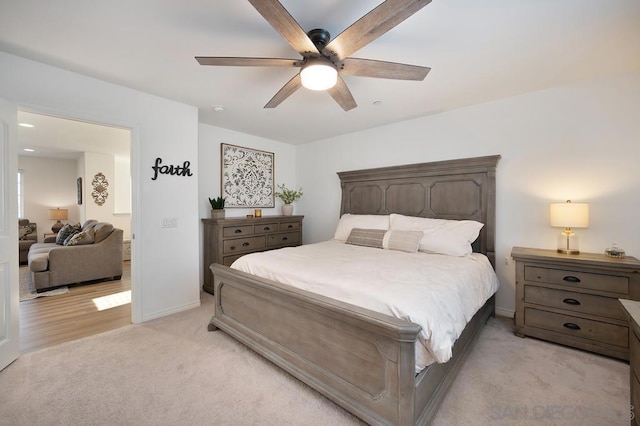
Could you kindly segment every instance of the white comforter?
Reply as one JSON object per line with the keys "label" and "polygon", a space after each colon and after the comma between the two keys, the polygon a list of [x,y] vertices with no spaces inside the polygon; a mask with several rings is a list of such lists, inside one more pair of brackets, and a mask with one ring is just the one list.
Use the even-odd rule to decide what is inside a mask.
{"label": "white comforter", "polygon": [[487,258],[480,254],[473,254],[467,257],[456,257],[433,254],[404,252],[349,245],[336,240],[246,255],[234,262],[232,268],[256,275],[412,322],[422,327],[416,347],[416,373],[434,361],[444,363],[451,358],[453,345],[468,322],[482,305],[498,290],[499,282]]}

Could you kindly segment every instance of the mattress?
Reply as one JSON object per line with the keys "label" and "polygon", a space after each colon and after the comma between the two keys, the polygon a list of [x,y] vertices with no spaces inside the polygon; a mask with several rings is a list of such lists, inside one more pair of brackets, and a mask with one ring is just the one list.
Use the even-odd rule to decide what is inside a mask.
{"label": "mattress", "polygon": [[418,324],[422,327],[416,346],[416,372],[420,371],[433,362],[444,363],[451,358],[453,345],[473,316],[498,289],[499,281],[486,256],[476,253],[463,257],[449,256],[419,252],[413,253],[351,245],[335,240],[245,255],[234,262],[230,268],[242,271]]}

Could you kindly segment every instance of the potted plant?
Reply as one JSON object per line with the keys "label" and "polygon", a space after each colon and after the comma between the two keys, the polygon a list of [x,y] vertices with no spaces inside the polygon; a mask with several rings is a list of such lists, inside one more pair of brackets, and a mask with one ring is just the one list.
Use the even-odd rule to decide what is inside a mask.
{"label": "potted plant", "polygon": [[225,216],[225,209],[224,211],[225,203],[225,198],[219,196],[216,198],[208,198],[211,206],[211,219],[223,219]]}
{"label": "potted plant", "polygon": [[294,201],[298,199],[303,195],[302,189],[301,187],[298,191],[289,189],[283,184],[276,186],[281,190],[274,195],[282,200],[284,204],[281,208],[282,210],[282,214],[286,216],[288,215],[292,215],[293,211],[293,206],[290,204]]}

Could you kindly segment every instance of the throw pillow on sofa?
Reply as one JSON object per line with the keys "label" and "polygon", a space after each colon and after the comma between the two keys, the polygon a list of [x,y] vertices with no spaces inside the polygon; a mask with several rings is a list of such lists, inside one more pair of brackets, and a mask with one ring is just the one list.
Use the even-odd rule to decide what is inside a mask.
{"label": "throw pillow on sofa", "polygon": [[25,225],[19,227],[19,231],[18,236],[19,234],[19,240],[26,240],[28,235],[34,232],[35,230],[35,225]]}
{"label": "throw pillow on sofa", "polygon": [[93,244],[94,240],[94,232],[92,228],[85,231],[81,231],[74,234],[67,238],[64,243],[65,246],[71,246],[80,245]]}
{"label": "throw pillow on sofa", "polygon": [[77,226],[69,224],[65,224],[59,231],[56,237],[56,244],[60,245],[64,245],[65,240],[69,237],[76,233],[80,232],[79,226]]}

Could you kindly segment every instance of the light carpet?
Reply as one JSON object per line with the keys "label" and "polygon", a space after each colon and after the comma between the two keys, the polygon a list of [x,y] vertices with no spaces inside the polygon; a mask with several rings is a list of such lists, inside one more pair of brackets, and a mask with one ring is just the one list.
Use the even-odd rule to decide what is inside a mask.
{"label": "light carpet", "polygon": [[[25,354],[0,373],[0,425],[357,425],[363,422],[220,331],[207,332],[206,328],[211,314],[213,297],[203,292],[201,307],[142,324],[127,326],[117,330]],[[434,425],[628,425],[629,365],[624,362],[529,338],[522,339],[513,335],[511,320],[498,318],[490,320],[440,408]]]}
{"label": "light carpet", "polygon": [[32,283],[30,277],[30,272],[28,266],[21,266],[19,269],[19,300],[22,301],[31,300],[40,297],[53,296],[68,293],[69,289],[66,286],[38,293]]}

